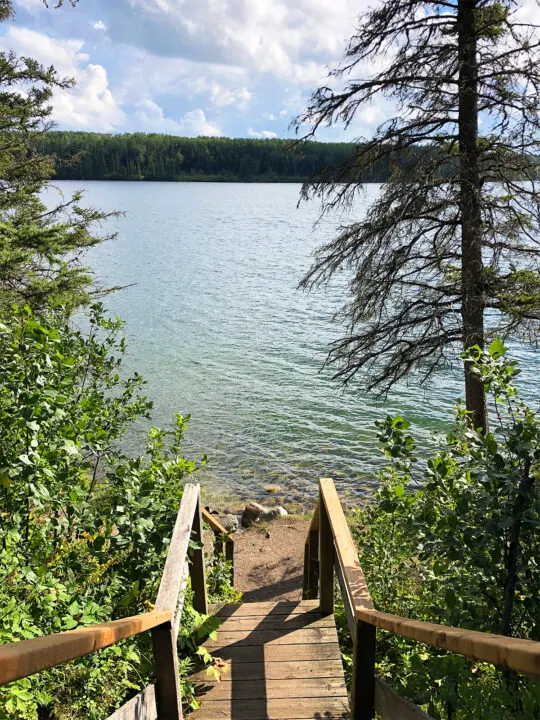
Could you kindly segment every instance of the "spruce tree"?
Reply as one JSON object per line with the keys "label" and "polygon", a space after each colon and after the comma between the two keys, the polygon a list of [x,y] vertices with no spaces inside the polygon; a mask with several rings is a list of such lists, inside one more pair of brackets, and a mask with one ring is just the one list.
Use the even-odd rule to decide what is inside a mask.
{"label": "spruce tree", "polygon": [[[329,281],[339,270],[350,272],[349,295],[343,309],[347,332],[331,346],[328,361],[336,364],[336,377],[347,383],[357,375],[367,376],[367,389],[385,392],[414,369],[420,370],[423,381],[450,364],[458,347],[483,346],[491,334],[533,339],[540,317],[540,276],[538,272],[540,203],[538,185],[540,57],[538,27],[522,20],[520,7],[510,0],[384,0],[377,8],[361,15],[340,67],[331,73],[330,86],[317,89],[295,127],[307,139],[324,125],[351,125],[360,110],[378,102],[390,104],[393,116],[381,124],[371,137],[359,142],[352,160],[318,174],[303,189],[304,198],[320,198],[324,211],[351,206],[374,165],[388,166],[392,175],[363,217],[342,228],[336,238],[318,251],[314,263],[301,284],[306,288]],[[475,427],[487,428],[487,411],[483,384],[467,363],[465,374],[466,404]]]}
{"label": "spruce tree", "polygon": [[[106,213],[85,208],[80,203],[80,192],[53,207],[45,205],[40,195],[54,172],[54,159],[40,153],[38,143],[52,127],[50,102],[55,88],[67,89],[73,85],[73,80],[60,77],[53,67],[45,67],[31,58],[18,56],[13,52],[0,52],[0,311],[15,303],[27,303],[37,309],[48,303],[60,304],[69,309],[88,300],[93,278],[80,262],[84,250],[103,239],[95,234],[96,224],[108,217]],[[7,21],[12,15],[12,2],[0,0],[0,21]]]}

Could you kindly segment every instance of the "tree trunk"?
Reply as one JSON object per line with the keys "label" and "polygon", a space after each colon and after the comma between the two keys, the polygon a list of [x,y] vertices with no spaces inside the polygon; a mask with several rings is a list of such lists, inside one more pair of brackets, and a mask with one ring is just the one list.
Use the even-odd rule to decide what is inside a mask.
{"label": "tree trunk", "polygon": [[[458,87],[459,101],[460,214],[461,220],[462,276],[462,313],[464,350],[473,345],[484,346],[484,306],[483,287],[484,273],[482,255],[482,226],[480,203],[480,173],[478,139],[478,102],[476,0],[458,0],[457,28],[458,32],[459,83]],[[474,427],[487,431],[487,403],[482,381],[473,375],[470,363],[465,363],[466,408],[471,412],[471,420]]]}

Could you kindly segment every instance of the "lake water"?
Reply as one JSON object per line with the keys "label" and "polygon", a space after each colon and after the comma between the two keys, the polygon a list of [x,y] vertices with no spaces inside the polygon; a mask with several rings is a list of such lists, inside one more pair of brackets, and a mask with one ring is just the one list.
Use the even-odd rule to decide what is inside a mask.
{"label": "lake water", "polygon": [[[127,321],[128,354],[126,368],[139,371],[148,381],[147,393],[154,402],[153,424],[164,427],[176,412],[193,415],[186,439],[186,454],[195,457],[206,451],[211,461],[200,477],[210,495],[235,496],[245,499],[265,497],[264,484],[280,484],[285,501],[303,503],[313,496],[319,476],[334,476],[344,499],[369,493],[382,459],[376,443],[375,419],[399,412],[412,421],[424,449],[429,441],[429,428],[444,430],[452,419],[451,405],[462,392],[459,366],[422,389],[413,382],[397,387],[383,403],[367,395],[360,386],[344,394],[327,371],[320,372],[328,342],[338,337],[341,329],[330,321],[343,296],[339,288],[306,294],[295,288],[309,266],[312,250],[333,233],[339,219],[313,230],[318,207],[304,204],[297,208],[300,186],[291,184],[57,182],[64,193],[84,188],[86,204],[109,210],[123,210],[127,215],[109,224],[120,233],[117,240],[92,249],[87,260],[104,285],[132,285],[104,299],[107,309]],[[523,362],[522,386],[533,397],[540,366],[539,355],[519,346],[513,354]]]}

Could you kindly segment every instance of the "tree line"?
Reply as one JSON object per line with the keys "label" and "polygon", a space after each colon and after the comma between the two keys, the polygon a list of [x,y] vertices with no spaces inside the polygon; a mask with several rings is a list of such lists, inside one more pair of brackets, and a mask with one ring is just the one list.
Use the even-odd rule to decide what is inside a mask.
{"label": "tree line", "polygon": [[[303,182],[325,167],[340,166],[351,157],[354,147],[352,143],[333,143],[311,142],[296,147],[290,139],[241,139],[205,137],[190,138],[158,134],[133,133],[116,135],[87,132],[69,132],[55,131],[44,133],[39,142],[39,152],[55,157],[56,179],[91,180],[123,180],[186,181],[195,180]],[[380,162],[362,172],[364,182],[384,182],[389,176],[389,162]]]}

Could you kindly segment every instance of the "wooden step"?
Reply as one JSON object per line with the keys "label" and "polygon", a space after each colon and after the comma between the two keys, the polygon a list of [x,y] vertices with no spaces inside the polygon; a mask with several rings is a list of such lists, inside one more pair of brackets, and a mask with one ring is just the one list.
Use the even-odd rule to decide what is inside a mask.
{"label": "wooden step", "polygon": [[299,603],[252,603],[218,606],[214,611],[222,621],[216,641],[208,640],[204,645],[214,656],[222,658],[230,667],[218,683],[203,670],[192,675],[191,679],[196,685],[201,707],[189,716],[194,720],[312,720],[317,717],[326,720],[339,720],[349,717],[349,706],[334,616],[320,614],[317,601],[303,601]]}

